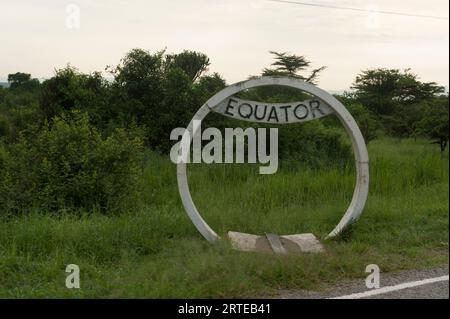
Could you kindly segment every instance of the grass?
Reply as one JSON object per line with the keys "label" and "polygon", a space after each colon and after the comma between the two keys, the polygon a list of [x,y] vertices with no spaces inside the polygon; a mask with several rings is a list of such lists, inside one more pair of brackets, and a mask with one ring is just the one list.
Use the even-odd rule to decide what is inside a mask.
{"label": "grass", "polygon": [[[0,218],[0,297],[13,298],[206,298],[271,296],[278,288],[297,289],[321,289],[342,279],[364,277],[366,265],[376,263],[385,272],[403,269],[429,267],[448,263],[448,152],[441,155],[437,147],[425,141],[382,139],[370,143],[370,194],[362,218],[337,240],[324,241],[327,253],[282,256],[234,251],[225,241],[215,245],[208,244],[196,230],[184,212],[177,190],[175,166],[165,159],[153,155],[143,177],[146,181],[145,195],[152,205],[137,211],[111,216],[93,214],[76,217],[63,214],[56,216],[35,212],[12,218]],[[222,236],[229,230],[261,234],[265,232],[284,234],[311,232],[322,239],[338,222],[351,199],[354,182],[353,166],[342,169],[311,170],[300,165],[295,169],[283,169],[273,175],[258,175],[258,166],[237,165],[191,165],[189,169],[190,186],[195,203],[208,223]],[[66,289],[66,264],[79,264],[81,273],[81,289]]]}

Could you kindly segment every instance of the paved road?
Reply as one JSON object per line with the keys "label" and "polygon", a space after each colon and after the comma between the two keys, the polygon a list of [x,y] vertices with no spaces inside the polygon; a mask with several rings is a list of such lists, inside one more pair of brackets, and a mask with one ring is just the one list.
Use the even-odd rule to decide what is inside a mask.
{"label": "paved road", "polygon": [[[380,289],[391,289],[385,287],[396,287],[400,288],[401,284],[414,282],[419,286],[383,293],[385,292],[371,296],[352,295],[355,297],[361,298],[380,299],[386,298],[393,299],[449,299],[449,283],[448,278],[443,281],[441,277],[449,275],[449,266],[447,265],[442,267],[422,270],[411,270],[392,273],[380,273]],[[365,278],[355,280],[345,281],[331,288],[321,291],[302,291],[280,290],[280,293],[274,298],[305,299],[336,298],[338,297],[349,296],[356,293],[364,293],[369,291],[365,285]],[[423,284],[423,280],[431,279],[438,278],[436,282]]]}

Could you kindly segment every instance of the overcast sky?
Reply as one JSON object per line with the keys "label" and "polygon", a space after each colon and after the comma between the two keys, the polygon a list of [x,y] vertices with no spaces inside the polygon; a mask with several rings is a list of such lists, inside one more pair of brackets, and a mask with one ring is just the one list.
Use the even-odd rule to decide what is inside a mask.
{"label": "overcast sky", "polygon": [[[398,68],[410,68],[425,81],[433,81],[448,86],[449,68],[449,21],[396,15],[375,14],[258,0],[84,0],[72,1],[50,0],[31,1],[17,0],[0,0],[0,81],[6,79],[8,73],[20,71],[30,73],[35,77],[46,78],[52,76],[54,69],[62,67],[69,62],[84,72],[103,70],[108,65],[116,65],[126,52],[136,47],[153,51],[167,48],[167,52],[178,52],[184,49],[198,50],[207,54],[211,60],[210,72],[218,72],[230,83],[246,79],[250,75],[256,75],[272,61],[269,50],[284,51],[304,55],[312,61],[314,67],[328,66],[320,78],[319,86],[329,90],[341,90],[348,89],[357,73],[363,69],[379,67]],[[302,0],[310,3],[448,17],[448,0],[370,0]],[[76,17],[76,8],[79,8],[79,28]]]}

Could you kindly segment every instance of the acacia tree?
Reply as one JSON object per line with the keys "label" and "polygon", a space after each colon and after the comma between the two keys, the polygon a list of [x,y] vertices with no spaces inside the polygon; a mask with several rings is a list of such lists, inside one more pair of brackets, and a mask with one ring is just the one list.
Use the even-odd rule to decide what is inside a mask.
{"label": "acacia tree", "polygon": [[282,52],[270,51],[270,53],[274,55],[275,62],[272,63],[273,68],[267,68],[263,69],[262,76],[288,76],[298,78],[311,83],[315,83],[318,78],[320,72],[326,69],[325,65],[316,69],[313,69],[309,75],[300,74],[306,71],[310,67],[311,63],[306,57],[301,55],[289,54],[286,52]]}
{"label": "acacia tree", "polygon": [[[324,66],[312,70],[309,74],[305,74],[312,63],[303,56],[283,52],[269,51],[274,57],[274,61],[271,66],[262,70],[261,76],[284,76],[296,78],[314,84],[316,84],[319,74],[327,68]],[[240,92],[239,95],[243,98],[257,101],[274,102],[288,102],[302,100],[306,98],[306,94],[298,89],[287,87],[273,86],[268,86],[253,88],[244,92]],[[258,78],[260,76],[249,76],[250,79]]]}
{"label": "acacia tree", "polygon": [[433,97],[440,93],[444,93],[444,88],[438,85],[434,82],[423,82],[419,81],[418,76],[414,74],[408,69],[401,71],[397,69],[389,69],[379,68],[377,69],[366,70],[358,74],[352,86],[355,91],[354,95],[357,100],[377,114],[382,116],[394,114],[397,106],[404,105],[411,105]]}
{"label": "acacia tree", "polygon": [[408,69],[403,70],[378,68],[376,69],[366,70],[358,74],[352,86],[353,92],[352,97],[375,114],[378,118],[383,120],[383,125],[387,133],[393,136],[402,137],[407,137],[415,134],[419,121],[428,115],[424,110],[424,105],[436,98],[436,96],[444,91],[443,87],[434,82],[424,82],[420,81],[417,75],[413,73]]}

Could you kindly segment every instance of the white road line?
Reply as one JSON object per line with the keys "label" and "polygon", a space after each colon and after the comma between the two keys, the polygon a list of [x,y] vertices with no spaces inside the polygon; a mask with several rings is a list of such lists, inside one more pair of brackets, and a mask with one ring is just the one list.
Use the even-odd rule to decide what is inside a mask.
{"label": "white road line", "polygon": [[408,288],[429,284],[442,281],[449,281],[449,275],[445,275],[447,276],[443,276],[432,278],[416,281],[404,283],[392,286],[382,287],[384,288],[375,289],[359,293],[356,293],[348,295],[338,297],[330,298],[328,299],[358,299],[372,296],[376,295],[383,294]]}

